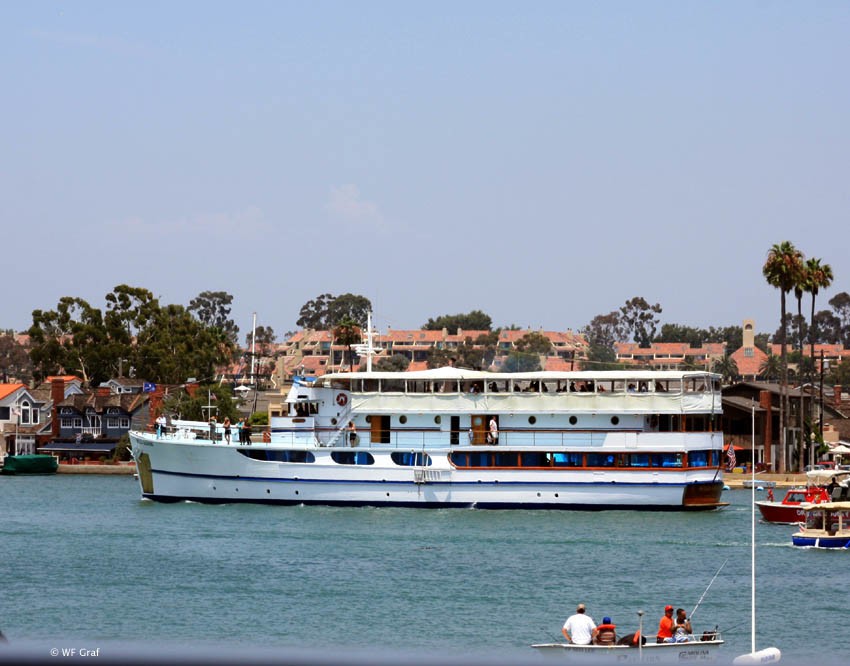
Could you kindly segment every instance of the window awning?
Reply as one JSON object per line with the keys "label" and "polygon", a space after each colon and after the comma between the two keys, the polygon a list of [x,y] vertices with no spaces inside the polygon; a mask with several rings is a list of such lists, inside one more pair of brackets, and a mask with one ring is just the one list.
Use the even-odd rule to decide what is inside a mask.
{"label": "window awning", "polygon": [[107,453],[113,451],[118,444],[115,442],[82,442],[78,444],[74,442],[63,443],[59,442],[53,442],[46,446],[40,447],[36,450],[40,452],[69,452],[92,453]]}

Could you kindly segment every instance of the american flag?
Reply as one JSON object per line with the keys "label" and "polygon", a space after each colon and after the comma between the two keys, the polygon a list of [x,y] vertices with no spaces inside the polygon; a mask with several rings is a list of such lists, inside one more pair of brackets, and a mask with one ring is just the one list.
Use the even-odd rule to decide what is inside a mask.
{"label": "american flag", "polygon": [[736,464],[736,457],[733,445],[729,443],[726,453],[727,460],[726,461],[726,471],[731,472],[735,468]]}

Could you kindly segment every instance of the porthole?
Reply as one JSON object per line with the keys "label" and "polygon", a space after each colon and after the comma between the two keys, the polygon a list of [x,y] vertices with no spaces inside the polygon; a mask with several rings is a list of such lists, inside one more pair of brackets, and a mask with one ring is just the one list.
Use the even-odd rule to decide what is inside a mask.
{"label": "porthole", "polygon": [[331,424],[335,426],[338,422],[336,418],[332,418],[331,420]]}
{"label": "porthole", "polygon": [[569,421],[570,424],[572,425],[576,425],[577,423],[577,417],[575,416],[570,416]]}
{"label": "porthole", "polygon": [[401,415],[399,418],[399,423],[404,424],[407,422],[407,416],[405,415]]}
{"label": "porthole", "polygon": [[532,425],[536,423],[536,417],[534,416],[530,416],[528,419],[529,424],[533,424]]}
{"label": "porthole", "polygon": [[617,416],[613,416],[612,415],[611,420],[612,425],[617,425],[619,422],[619,417]]}
{"label": "porthole", "polygon": [[438,415],[434,417],[434,420],[435,424],[440,424],[441,422],[441,417],[442,416]]}

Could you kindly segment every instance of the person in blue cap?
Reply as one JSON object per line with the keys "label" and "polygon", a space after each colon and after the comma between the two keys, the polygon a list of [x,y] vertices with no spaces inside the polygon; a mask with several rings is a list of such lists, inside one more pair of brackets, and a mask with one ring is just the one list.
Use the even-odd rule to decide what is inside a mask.
{"label": "person in blue cap", "polygon": [[596,643],[600,645],[611,645],[615,644],[617,640],[616,635],[616,625],[614,624],[609,616],[604,616],[602,622],[597,627]]}

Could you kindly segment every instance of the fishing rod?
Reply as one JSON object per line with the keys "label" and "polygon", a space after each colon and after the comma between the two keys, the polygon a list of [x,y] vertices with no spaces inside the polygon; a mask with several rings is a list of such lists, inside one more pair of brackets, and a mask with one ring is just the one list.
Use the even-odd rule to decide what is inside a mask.
{"label": "fishing rod", "polygon": [[693,610],[689,616],[692,621],[694,615],[696,611],[699,607],[708,591],[715,580],[720,573],[723,568],[728,561],[728,557],[716,572],[703,593],[702,594]]}

